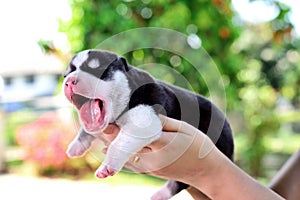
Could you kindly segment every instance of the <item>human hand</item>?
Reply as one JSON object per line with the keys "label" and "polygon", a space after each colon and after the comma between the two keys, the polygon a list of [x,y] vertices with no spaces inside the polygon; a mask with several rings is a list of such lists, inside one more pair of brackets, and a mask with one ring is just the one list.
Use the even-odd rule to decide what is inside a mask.
{"label": "human hand", "polygon": [[[215,146],[213,142],[203,133],[187,123],[160,115],[163,126],[163,131],[161,137],[157,140],[145,147],[139,152],[131,157],[126,166],[135,171],[141,173],[145,173],[163,178],[175,180],[191,185],[211,199],[283,199],[268,188],[262,185],[239,168],[220,151]],[[117,135],[120,129],[116,126],[109,126],[104,132],[103,137],[108,141],[112,141]],[[201,199],[203,196],[198,193],[196,198]]]}
{"label": "human hand", "polygon": [[[168,179],[173,179],[187,182],[189,178],[194,178],[194,173],[198,173],[201,168],[199,164],[199,159],[204,159],[215,146],[211,140],[202,132],[185,122],[177,120],[164,116],[160,115],[163,126],[163,131],[161,137],[157,140],[145,147],[136,154],[131,157],[125,166],[136,172],[141,173],[145,173]],[[108,141],[112,142],[119,132],[119,128],[115,125],[109,125],[102,136]],[[102,150],[105,154],[106,149]]]}

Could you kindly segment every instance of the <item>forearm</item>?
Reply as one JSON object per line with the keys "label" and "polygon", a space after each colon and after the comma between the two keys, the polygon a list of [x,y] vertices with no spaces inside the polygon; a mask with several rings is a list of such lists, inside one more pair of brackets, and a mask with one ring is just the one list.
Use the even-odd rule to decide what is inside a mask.
{"label": "forearm", "polygon": [[217,149],[215,148],[202,160],[200,160],[203,166],[203,170],[199,174],[193,185],[204,193],[212,199],[218,200],[219,199],[224,200],[228,199],[232,200],[236,199],[251,200],[255,199],[264,200],[270,200],[283,199],[275,193],[266,187],[262,185],[255,180],[240,169],[226,157]]}

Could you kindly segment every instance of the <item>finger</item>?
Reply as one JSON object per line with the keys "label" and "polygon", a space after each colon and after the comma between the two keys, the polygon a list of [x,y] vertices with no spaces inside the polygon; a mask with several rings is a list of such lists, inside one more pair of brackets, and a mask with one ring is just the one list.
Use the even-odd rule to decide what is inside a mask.
{"label": "finger", "polygon": [[178,137],[182,136],[180,135],[181,133],[169,132],[163,131],[159,139],[157,140],[156,140],[148,145],[148,147],[154,151],[158,150],[164,147],[170,143],[174,138],[178,136]]}
{"label": "finger", "polygon": [[110,125],[103,131],[103,135],[102,135],[105,139],[106,140],[109,142],[112,142],[117,136],[120,130],[120,128],[118,126],[114,125]]}
{"label": "finger", "polygon": [[176,119],[170,118],[166,116],[162,115],[159,115],[160,118],[162,122],[163,130],[164,131],[176,133],[178,132],[184,134],[193,135],[201,132],[198,129],[184,121],[181,121]]}
{"label": "finger", "polygon": [[162,132],[162,133],[159,139],[142,148],[138,153],[140,154],[153,152],[158,150],[164,147],[170,143],[176,136],[176,134],[169,132]]}
{"label": "finger", "polygon": [[104,154],[106,154],[107,153],[108,147],[105,147],[100,151]]}
{"label": "finger", "polygon": [[139,151],[136,153],[140,154],[149,153],[153,151],[151,147],[150,146],[146,146],[144,147]]}
{"label": "finger", "polygon": [[117,134],[120,130],[118,126],[113,124],[109,124],[105,130],[102,132],[105,134]]}
{"label": "finger", "polygon": [[171,118],[168,117],[163,115],[159,115],[159,117],[162,123],[163,129],[165,131],[174,132],[178,132],[180,130],[181,122],[181,121]]}

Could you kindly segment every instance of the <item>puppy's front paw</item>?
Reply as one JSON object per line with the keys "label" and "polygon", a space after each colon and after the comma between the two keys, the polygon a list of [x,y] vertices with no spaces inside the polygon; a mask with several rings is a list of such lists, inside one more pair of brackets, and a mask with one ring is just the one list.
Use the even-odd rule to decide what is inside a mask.
{"label": "puppy's front paw", "polygon": [[106,165],[101,165],[97,170],[95,173],[95,176],[98,178],[105,178],[109,176],[112,176],[117,173],[117,170],[115,170],[111,168]]}
{"label": "puppy's front paw", "polygon": [[89,148],[87,147],[81,142],[77,140],[75,141],[73,141],[69,146],[67,150],[67,155],[70,157],[78,157],[83,156],[86,151]]}

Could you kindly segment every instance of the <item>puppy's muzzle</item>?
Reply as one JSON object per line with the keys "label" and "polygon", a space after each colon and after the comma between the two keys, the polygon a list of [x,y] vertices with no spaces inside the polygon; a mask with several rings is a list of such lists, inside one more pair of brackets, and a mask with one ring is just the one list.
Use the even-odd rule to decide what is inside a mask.
{"label": "puppy's muzzle", "polygon": [[67,87],[71,87],[77,84],[78,83],[78,79],[77,76],[73,76],[69,77],[65,83],[66,88]]}

